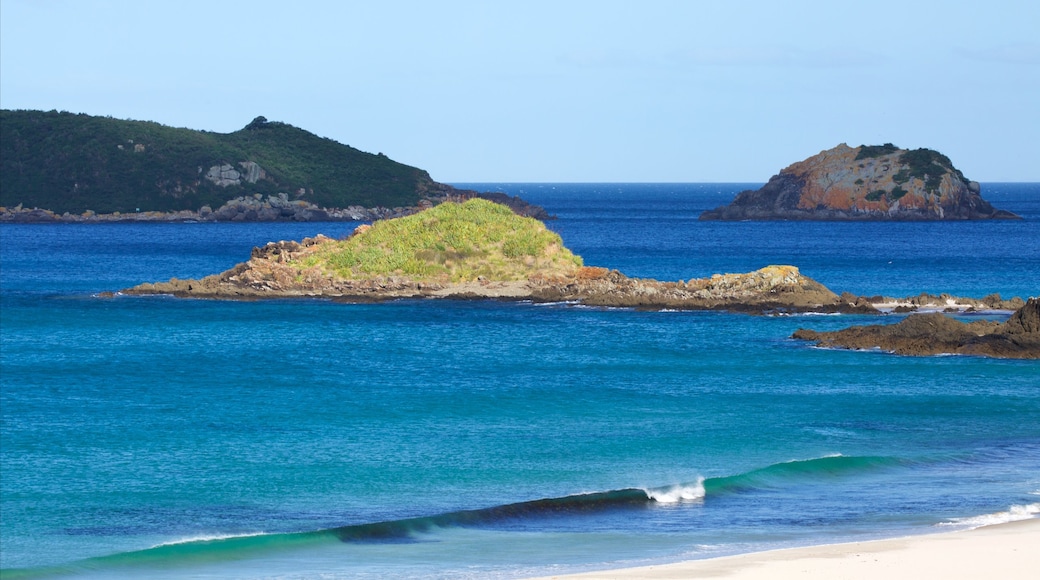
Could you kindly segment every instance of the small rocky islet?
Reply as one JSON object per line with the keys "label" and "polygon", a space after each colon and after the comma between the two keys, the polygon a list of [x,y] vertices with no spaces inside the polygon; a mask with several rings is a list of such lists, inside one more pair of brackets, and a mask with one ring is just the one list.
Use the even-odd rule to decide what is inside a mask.
{"label": "small rocky islet", "polygon": [[995,208],[982,197],[980,184],[967,179],[945,155],[930,149],[905,150],[888,143],[883,145],[851,147],[843,143],[784,168],[760,189],[740,192],[731,203],[702,213],[700,220],[736,221],[755,220],[830,221],[910,221],[1020,219],[1016,214]]}
{"label": "small rocky islet", "polygon": [[929,355],[954,354],[1007,358],[1040,359],[1040,299],[1030,298],[1023,307],[1015,311],[1008,320],[1002,323],[980,320],[968,323],[959,321],[937,312],[910,315],[897,324],[856,326],[834,332],[819,332],[808,329],[798,329],[791,338],[809,341],[820,347],[856,350],[879,350],[904,355],[925,356]]}
{"label": "small rocky islet", "polygon": [[124,294],[170,294],[183,297],[239,299],[318,297],[352,301],[375,301],[406,298],[442,298],[532,300],[542,302],[573,302],[593,306],[692,309],[730,309],[756,312],[857,310],[863,305],[845,304],[840,297],[791,266],[769,266],[747,274],[720,274],[704,279],[670,282],[632,278],[609,268],[587,266],[564,245],[561,238],[538,220],[518,215],[507,207],[482,199],[471,199],[462,203],[446,202],[416,214],[360,226],[342,241],[321,236],[298,241],[273,242],[253,250],[250,260],[222,273],[199,279],[143,284],[124,290]]}
{"label": "small rocky islet", "polygon": [[[575,303],[589,306],[689,310],[722,310],[760,314],[811,312],[881,314],[881,308],[892,311],[938,310],[962,312],[1017,309],[1007,324],[982,322],[965,325],[937,312],[913,315],[900,324],[879,327],[883,332],[818,333],[801,329],[793,336],[822,346],[848,348],[879,348],[902,354],[961,353],[1003,357],[1040,358],[1040,324],[1035,323],[1037,300],[1003,299],[997,294],[978,299],[923,295],[902,299],[837,294],[789,265],[771,265],[753,272],[671,282],[631,278],[616,270],[584,265],[544,223],[487,200],[473,199],[461,203],[446,202],[415,214],[360,226],[348,237],[338,240],[322,236],[296,241],[272,242],[254,249],[249,260],[227,271],[200,279],[145,283],[120,292],[131,295],[167,294],[182,297],[247,300],[285,298],[319,298],[355,302],[407,299],[472,299]],[[901,333],[910,336],[909,341],[934,348],[891,346]]]}

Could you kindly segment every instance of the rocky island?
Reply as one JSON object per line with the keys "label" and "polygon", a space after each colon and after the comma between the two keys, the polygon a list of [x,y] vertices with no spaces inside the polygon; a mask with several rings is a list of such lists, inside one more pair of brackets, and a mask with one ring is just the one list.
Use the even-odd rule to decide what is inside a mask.
{"label": "rocky island", "polygon": [[982,198],[979,184],[964,177],[944,154],[928,149],[904,150],[889,143],[885,145],[852,147],[842,144],[789,166],[773,177],[760,189],[740,192],[731,204],[701,213],[700,220],[800,220],[841,221],[864,220],[939,220],[1018,219],[1018,215],[995,208]]}
{"label": "rocky island", "polygon": [[609,268],[589,267],[562,244],[561,238],[536,219],[520,216],[506,207],[480,198],[459,203],[447,202],[410,216],[364,224],[343,241],[320,236],[298,242],[282,241],[254,249],[250,260],[222,273],[195,280],[176,280],[144,284],[122,291],[126,294],[170,294],[182,297],[241,299],[315,297],[360,301],[408,298],[441,298],[531,300],[546,302],[566,301],[599,306],[692,309],[728,309],[755,312],[860,310],[865,307],[847,303],[822,285],[804,276],[794,266],[770,266],[747,274],[720,274],[704,279],[670,282],[630,278]]}
{"label": "rocky island", "polygon": [[912,314],[897,324],[859,326],[832,332],[819,332],[801,328],[793,334],[793,338],[809,341],[821,347],[861,350],[875,349],[906,355],[962,354],[1006,358],[1040,359],[1040,299],[1031,298],[1004,323],[983,320],[966,323],[955,320],[940,313]]}

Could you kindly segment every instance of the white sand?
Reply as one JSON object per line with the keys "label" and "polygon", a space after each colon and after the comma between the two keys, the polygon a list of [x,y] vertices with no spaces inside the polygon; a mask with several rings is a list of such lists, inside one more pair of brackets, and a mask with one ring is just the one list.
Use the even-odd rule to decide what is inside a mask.
{"label": "white sand", "polygon": [[572,579],[661,579],[722,578],[726,580],[778,580],[791,579],[846,580],[975,579],[998,580],[1040,579],[1040,519],[1035,519],[983,527],[972,530],[933,534],[894,539],[779,550],[673,564],[552,577]]}

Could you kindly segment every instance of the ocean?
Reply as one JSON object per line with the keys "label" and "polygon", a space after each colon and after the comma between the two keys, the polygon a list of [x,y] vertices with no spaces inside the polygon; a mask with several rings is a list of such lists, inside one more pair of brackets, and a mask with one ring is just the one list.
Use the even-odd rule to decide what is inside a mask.
{"label": "ocean", "polygon": [[[897,322],[901,316],[821,315],[782,316],[592,308],[566,303],[405,300],[380,304],[351,304],[322,300],[222,301],[100,295],[144,282],[197,277],[227,270],[268,241],[350,233],[358,223],[0,225],[0,566],[4,577],[291,578],[517,578],[696,559],[767,549],[918,534],[1031,517],[1040,514],[1040,363],[961,356],[913,357],[819,349],[789,338],[800,326],[826,331],[856,324]],[[548,224],[587,265],[613,267],[630,276],[677,280],[788,263],[837,292],[903,297],[923,292],[1027,297],[1040,294],[1040,184],[987,184],[982,194],[998,207],[1021,214],[1022,221],[919,223],[698,222],[699,212],[729,202],[737,191],[761,184],[456,184],[521,196],[558,216]],[[968,314],[1002,320],[1008,313]]]}

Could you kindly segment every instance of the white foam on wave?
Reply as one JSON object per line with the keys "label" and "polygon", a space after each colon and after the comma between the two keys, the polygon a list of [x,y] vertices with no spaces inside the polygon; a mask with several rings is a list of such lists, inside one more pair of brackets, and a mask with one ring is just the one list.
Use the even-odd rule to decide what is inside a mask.
{"label": "white foam on wave", "polygon": [[534,306],[545,307],[566,306],[579,305],[581,301],[573,300],[567,300],[563,301],[553,301],[545,302],[523,301]]}
{"label": "white foam on wave", "polygon": [[971,528],[1000,524],[1016,521],[1031,519],[1040,516],[1040,502],[1022,505],[1011,505],[1008,510],[976,516],[964,518],[955,518],[948,522],[941,522],[938,526],[965,526]]}
{"label": "white foam on wave", "polygon": [[164,542],[151,547],[154,548],[161,548],[165,546],[179,546],[182,544],[204,544],[208,542],[218,542],[224,539],[232,539],[240,537],[255,537],[259,535],[267,535],[267,532],[254,532],[252,533],[238,533],[195,535],[178,539],[173,539],[169,542]]}
{"label": "white foam on wave", "polygon": [[666,504],[678,503],[685,501],[698,501],[703,499],[705,495],[705,490],[703,484],[705,478],[701,477],[694,483],[682,484],[667,487],[655,488],[645,490],[649,498],[659,503]]}

